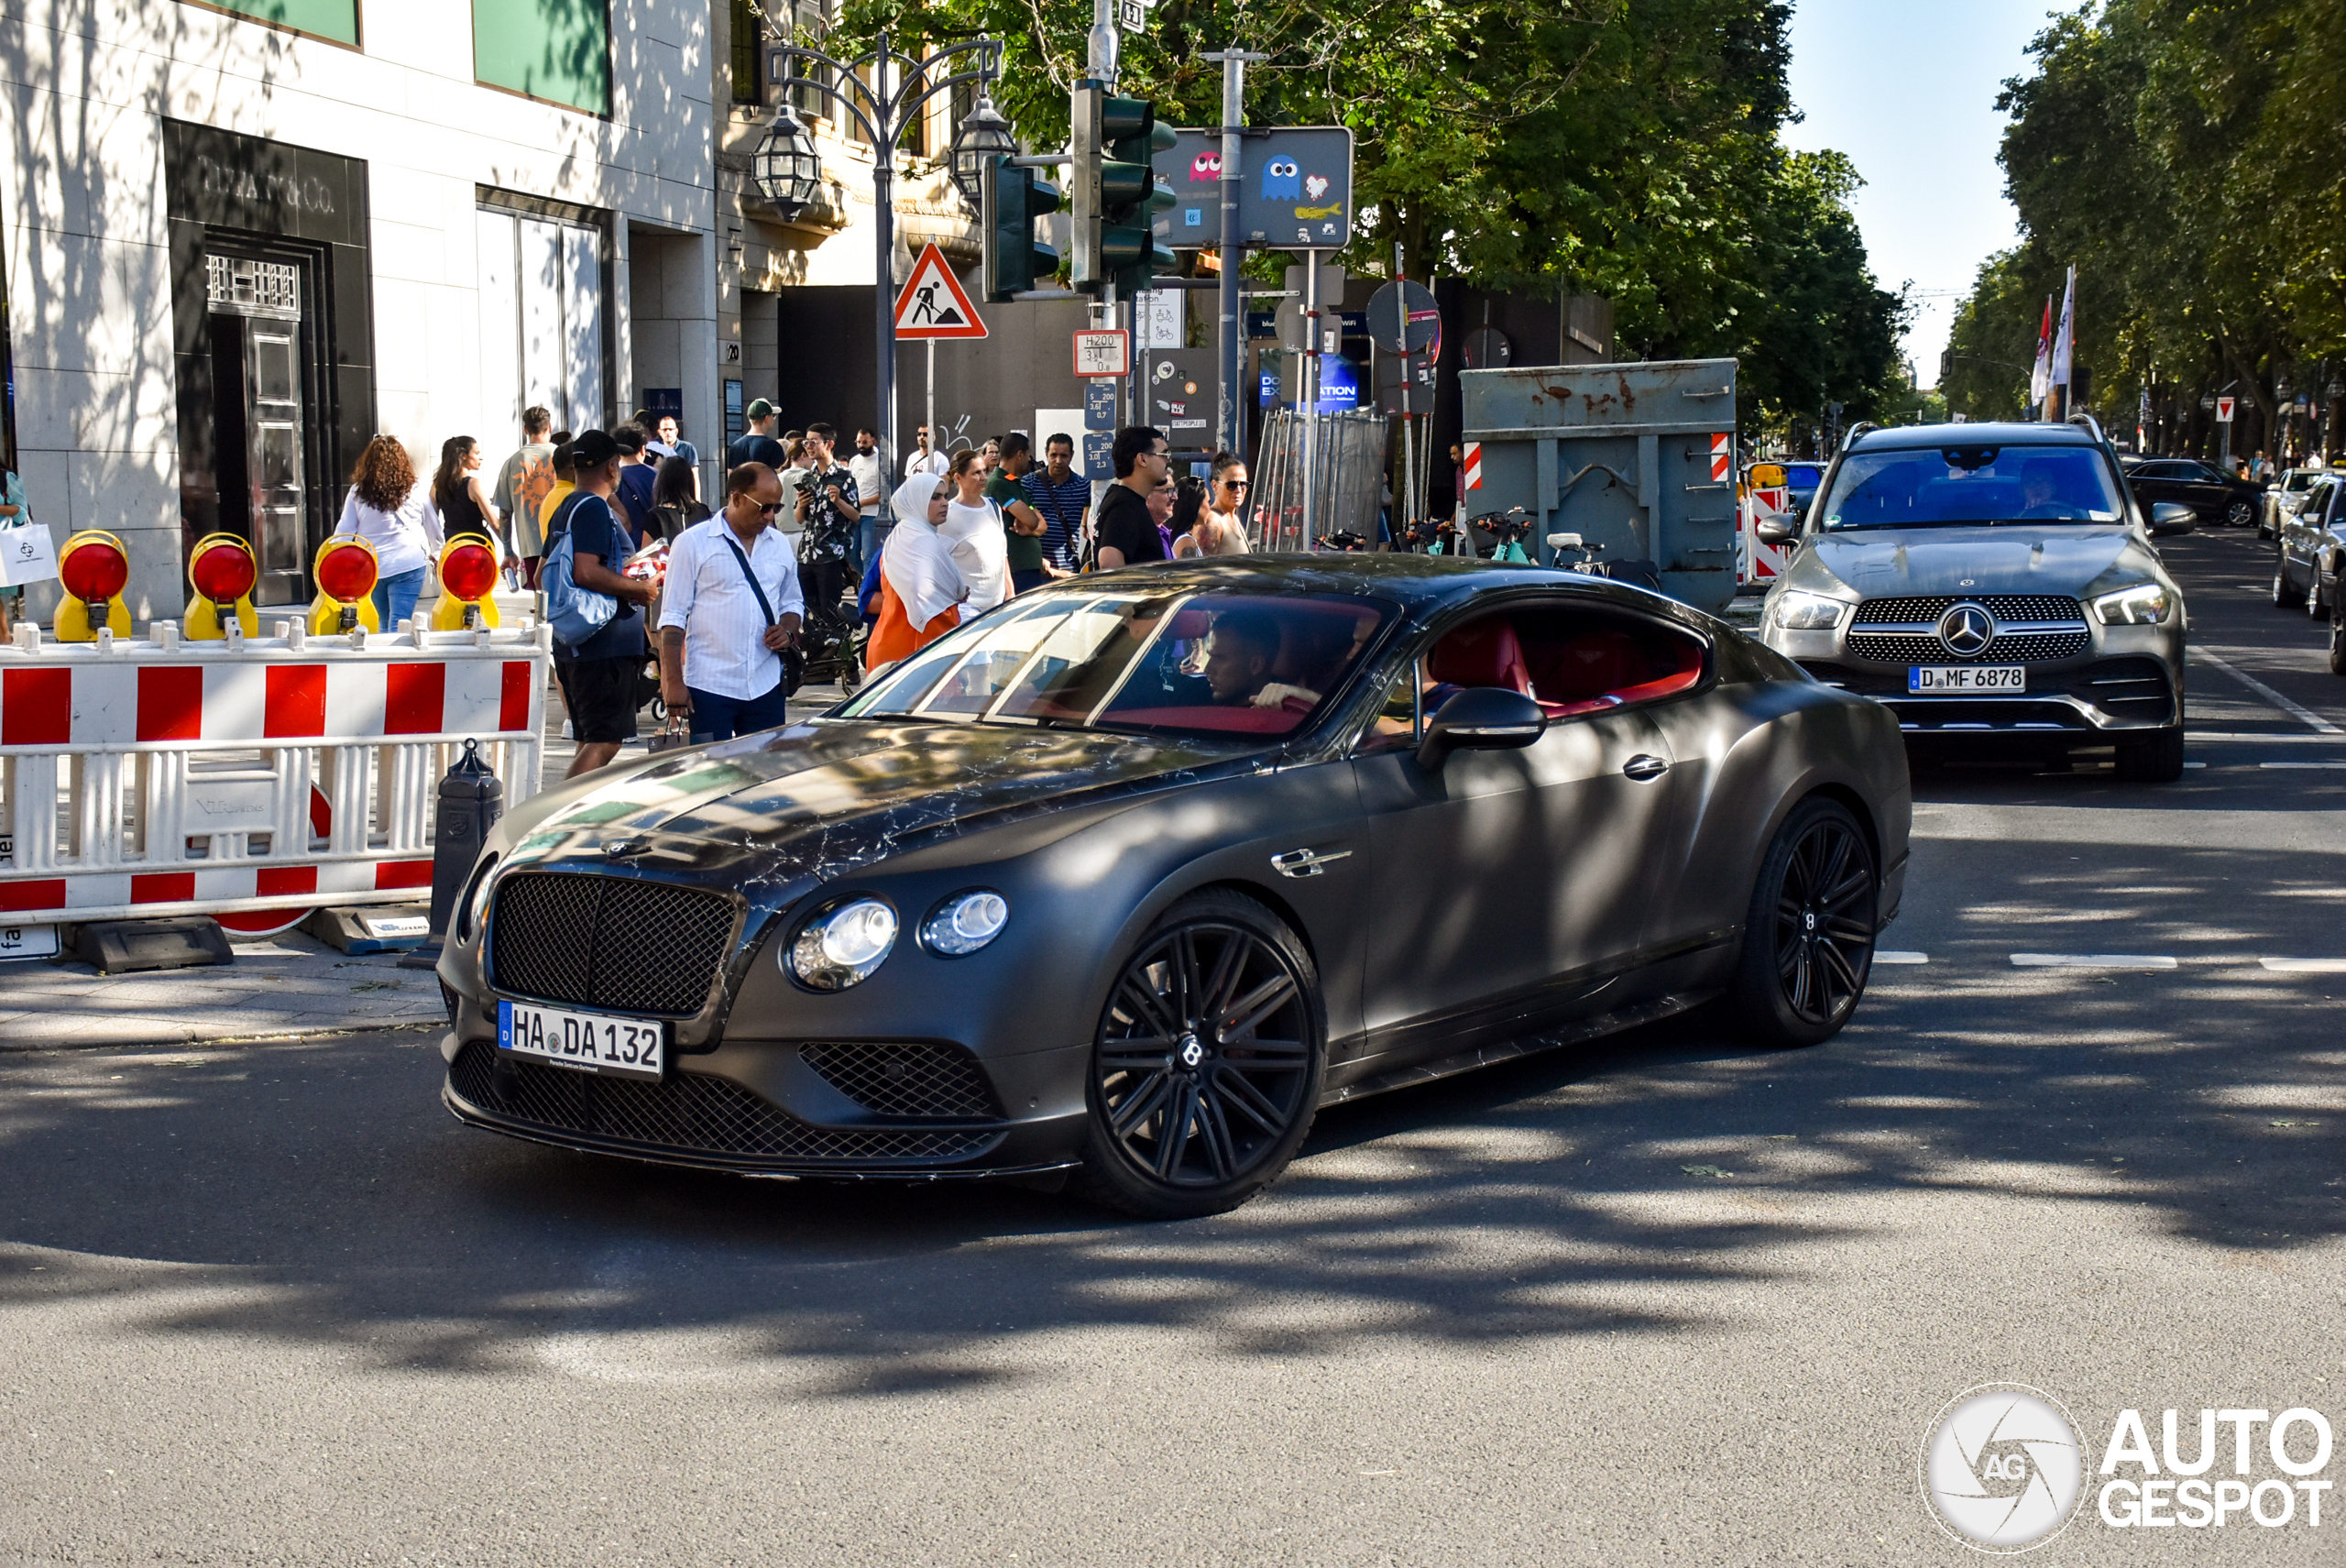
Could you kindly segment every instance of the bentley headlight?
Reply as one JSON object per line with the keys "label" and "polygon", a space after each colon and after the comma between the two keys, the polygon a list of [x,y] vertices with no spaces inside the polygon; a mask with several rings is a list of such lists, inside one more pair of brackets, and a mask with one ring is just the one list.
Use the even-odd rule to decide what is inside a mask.
{"label": "bentley headlight", "polygon": [[1777,625],[1786,630],[1831,630],[1838,626],[1848,608],[1843,601],[1804,591],[1788,590],[1781,595],[1774,612]]}
{"label": "bentley headlight", "polygon": [[472,880],[458,901],[458,924],[455,934],[458,940],[468,940],[482,929],[486,916],[497,856],[491,855],[485,858],[472,874]]}
{"label": "bentley headlight", "polygon": [[838,905],[807,922],[786,951],[785,966],[801,982],[820,991],[840,991],[865,980],[886,958],[897,935],[898,920],[893,908],[874,898],[857,898]]}
{"label": "bentley headlight", "polygon": [[2091,602],[2097,617],[2104,625],[2141,625],[2164,623],[2169,616],[2173,602],[2165,588],[2155,583],[2146,583],[2097,598]]}
{"label": "bentley headlight", "polygon": [[949,896],[933,912],[922,927],[922,938],[929,949],[941,955],[957,957],[975,952],[993,940],[1006,926],[1009,912],[1005,898],[991,890],[971,890]]}

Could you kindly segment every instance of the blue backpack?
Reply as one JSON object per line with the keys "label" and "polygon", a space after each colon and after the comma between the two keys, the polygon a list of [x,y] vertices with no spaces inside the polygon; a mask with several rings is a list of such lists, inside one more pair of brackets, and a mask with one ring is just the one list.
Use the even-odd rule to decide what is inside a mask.
{"label": "blue backpack", "polygon": [[546,598],[546,617],[556,642],[576,649],[608,625],[618,612],[618,600],[612,596],[577,587],[574,580],[575,550],[566,504],[560,516],[558,529],[547,545],[538,581]]}

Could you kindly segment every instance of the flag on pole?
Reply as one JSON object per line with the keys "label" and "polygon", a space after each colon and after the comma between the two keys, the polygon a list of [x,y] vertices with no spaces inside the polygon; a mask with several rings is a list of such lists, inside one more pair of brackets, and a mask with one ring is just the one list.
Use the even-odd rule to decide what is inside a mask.
{"label": "flag on pole", "polygon": [[2041,404],[2050,393],[2050,364],[2053,302],[2049,295],[2046,301],[2033,367],[2030,394],[2031,404]]}
{"label": "flag on pole", "polygon": [[2076,269],[2073,264],[2068,269],[2056,336],[2054,341],[2050,368],[2051,385],[2066,388],[2071,386],[2074,351],[2074,317]]}

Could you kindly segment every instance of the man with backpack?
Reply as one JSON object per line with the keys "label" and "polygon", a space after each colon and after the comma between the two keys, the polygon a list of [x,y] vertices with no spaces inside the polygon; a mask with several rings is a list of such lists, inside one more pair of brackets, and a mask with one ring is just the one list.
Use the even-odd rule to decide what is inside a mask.
{"label": "man with backpack", "polygon": [[642,543],[613,499],[620,485],[621,449],[609,434],[597,429],[580,433],[570,444],[576,490],[549,516],[543,584],[547,593],[549,619],[555,631],[555,663],[577,749],[565,777],[575,778],[611,763],[624,742],[636,735],[637,681],[649,652],[644,618],[636,608],[651,603],[655,590],[650,582],[626,576],[621,570]]}

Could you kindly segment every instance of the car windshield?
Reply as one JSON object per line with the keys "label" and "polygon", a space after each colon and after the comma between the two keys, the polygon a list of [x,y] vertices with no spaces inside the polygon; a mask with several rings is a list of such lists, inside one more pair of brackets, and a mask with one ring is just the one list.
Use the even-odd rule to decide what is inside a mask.
{"label": "car windshield", "polygon": [[2088,446],[2009,445],[1889,450],[1856,453],[1842,462],[1823,510],[1824,526],[1830,531],[2025,522],[2116,522],[2124,516],[2124,502],[2099,452]]}
{"label": "car windshield", "polygon": [[1150,591],[1090,592],[1068,590],[1037,595],[1028,606],[1016,601],[926,646],[841,708],[842,718],[907,717],[948,721],[1057,726],[1143,732],[1279,736],[1300,729],[1336,694],[1397,609],[1382,601],[1335,597]]}

